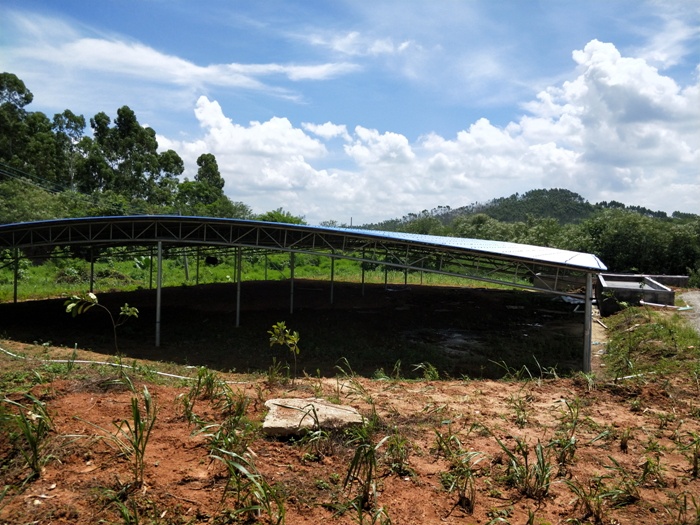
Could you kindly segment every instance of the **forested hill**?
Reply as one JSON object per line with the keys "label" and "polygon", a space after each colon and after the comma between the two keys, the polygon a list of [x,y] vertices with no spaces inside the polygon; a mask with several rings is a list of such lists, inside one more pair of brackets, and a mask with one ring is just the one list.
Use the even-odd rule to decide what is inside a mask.
{"label": "forested hill", "polygon": [[371,229],[478,239],[485,239],[553,247],[596,254],[611,271],[656,274],[689,274],[691,286],[700,286],[700,216],[688,213],[674,212],[670,217],[664,211],[654,211],[640,206],[628,205],[615,201],[592,204],[580,195],[565,189],[539,189],[453,209],[443,206],[365,227]]}
{"label": "forested hill", "polygon": [[[495,220],[508,223],[525,222],[534,219],[554,219],[560,224],[574,224],[590,218],[599,211],[608,209],[634,212],[647,217],[662,219],[669,217],[665,211],[655,211],[638,205],[628,205],[615,201],[607,201],[591,204],[583,196],[566,189],[554,188],[556,189],[535,189],[522,194],[516,193],[506,197],[501,197],[482,203],[474,203],[457,208],[442,206],[416,213],[411,213],[401,218],[392,219],[378,223],[364,225],[366,229],[389,230],[401,230],[407,225],[428,220],[433,223],[448,227],[453,225],[457,219],[473,216],[481,214]],[[689,219],[694,217],[694,215],[674,211],[672,217]]]}

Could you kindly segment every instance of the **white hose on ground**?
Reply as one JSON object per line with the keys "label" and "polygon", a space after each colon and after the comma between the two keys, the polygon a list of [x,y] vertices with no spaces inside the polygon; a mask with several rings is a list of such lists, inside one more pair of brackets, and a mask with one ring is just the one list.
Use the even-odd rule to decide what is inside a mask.
{"label": "white hose on ground", "polygon": [[[105,366],[111,366],[119,368],[133,368],[129,365],[124,365],[124,364],[101,361],[63,359],[37,359],[43,363],[55,363],[64,364],[68,363],[83,364]],[[186,380],[196,380],[197,378],[190,377],[167,373],[153,370],[152,373],[165,377]],[[0,346],[0,351],[13,358],[18,359],[26,359],[26,357],[13,353],[1,347]],[[243,384],[247,382],[226,381],[227,384]]]}

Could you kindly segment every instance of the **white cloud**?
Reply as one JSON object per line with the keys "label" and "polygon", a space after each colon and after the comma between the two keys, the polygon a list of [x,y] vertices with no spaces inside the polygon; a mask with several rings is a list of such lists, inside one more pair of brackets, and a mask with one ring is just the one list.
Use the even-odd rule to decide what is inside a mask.
{"label": "white cloud", "polygon": [[118,105],[139,100],[139,114],[189,107],[197,97],[214,89],[259,93],[286,100],[300,101],[302,97],[290,83],[305,81],[326,81],[357,72],[360,66],[346,61],[315,61],[308,63],[228,63],[198,64],[121,35],[85,34],[93,31],[52,17],[8,11],[3,13],[5,29],[11,34],[12,44],[0,47],[0,67],[16,74],[30,85],[36,99],[57,107],[70,107],[79,113],[98,106],[102,110],[118,101]]}
{"label": "white cloud", "polygon": [[[349,133],[345,125],[304,123],[301,130],[282,117],[240,126],[227,118],[217,103],[201,97],[195,112],[205,135],[198,141],[175,144],[178,151],[187,151],[188,165],[192,166],[197,154],[211,150],[217,157],[231,197],[248,203],[260,212],[281,206],[314,222],[333,218],[340,221],[373,222],[443,205],[455,207],[540,187],[562,187],[575,191],[592,201],[614,200],[665,210],[699,211],[697,197],[700,193],[700,160],[698,84],[683,88],[642,59],[622,56],[614,45],[593,40],[572,55],[579,67],[573,79],[547,88],[525,106],[529,113],[501,128],[482,117],[451,139],[432,133],[412,143],[402,134],[357,126]],[[342,150],[352,167],[341,170],[315,168],[329,153],[330,139],[343,138]]]}
{"label": "white cloud", "polygon": [[700,26],[693,22],[700,17],[700,4],[693,0],[678,0],[671,2],[661,0],[653,2],[654,7],[658,10],[658,16],[662,26],[660,31],[656,28],[650,33],[646,44],[630,50],[635,56],[643,59],[651,65],[664,69],[672,67],[682,62],[689,56],[697,55],[697,50],[689,47],[689,43],[700,35]]}
{"label": "white cloud", "polygon": [[337,125],[327,121],[326,123],[319,125],[311,123],[302,123],[302,127],[308,131],[317,135],[327,140],[337,137],[339,137],[346,141],[350,141],[351,138],[345,125]]}
{"label": "white cloud", "polygon": [[328,48],[343,55],[354,56],[368,56],[391,55],[404,52],[410,45],[410,41],[403,41],[398,43],[394,43],[393,39],[389,37],[376,38],[361,33],[357,31],[351,31],[342,35],[332,34],[325,35],[318,33],[307,36],[303,35],[303,38],[307,40],[313,45]]}

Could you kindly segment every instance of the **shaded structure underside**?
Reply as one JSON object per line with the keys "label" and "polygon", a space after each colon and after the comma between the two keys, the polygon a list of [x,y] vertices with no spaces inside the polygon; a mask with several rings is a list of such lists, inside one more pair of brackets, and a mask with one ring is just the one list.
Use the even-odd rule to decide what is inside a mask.
{"label": "shaded structure underside", "polygon": [[[237,257],[237,281],[240,285],[240,261],[244,252],[253,251],[289,252],[293,282],[294,253],[322,255],[334,259],[346,259],[387,268],[435,273],[576,297],[586,304],[584,348],[584,371],[590,364],[590,304],[592,300],[591,275],[607,269],[595,255],[550,248],[504,242],[365,230],[323,227],[216,218],[172,216],[123,216],[82,218],[0,225],[0,265],[17,264],[19,257],[38,258],[50,257],[55,247],[71,247],[92,260],[105,248],[120,246],[157,248],[160,262],[163,248],[178,247],[195,250],[235,250]],[[331,283],[333,279],[333,265],[331,265]],[[241,310],[239,293],[237,308]],[[158,328],[155,344],[159,344]],[[158,276],[158,294],[161,280]],[[578,287],[569,283],[582,283]]]}

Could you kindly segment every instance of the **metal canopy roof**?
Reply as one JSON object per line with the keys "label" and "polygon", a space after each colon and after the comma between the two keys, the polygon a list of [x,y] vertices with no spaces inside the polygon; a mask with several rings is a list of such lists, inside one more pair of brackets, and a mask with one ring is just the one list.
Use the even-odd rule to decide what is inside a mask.
{"label": "metal canopy roof", "polygon": [[596,255],[553,248],[500,241],[416,234],[396,232],[345,229],[341,231],[357,233],[368,236],[375,234],[380,237],[415,243],[462,250],[477,253],[481,252],[504,257],[521,259],[527,261],[545,263],[568,268],[578,268],[599,272],[608,269]]}
{"label": "metal canopy roof", "polygon": [[[335,228],[219,218],[171,216],[120,216],[64,219],[0,225],[0,249],[20,250],[28,257],[58,247],[86,247],[97,251],[112,246],[152,246],[159,242],[167,246],[223,247],[321,254],[334,258],[344,258],[413,271],[417,270],[466,277],[527,288],[531,287],[525,280],[538,273],[546,273],[564,276],[568,273],[597,273],[607,268],[595,255],[552,248],[496,241],[355,229]],[[5,260],[13,255],[5,252]]]}

